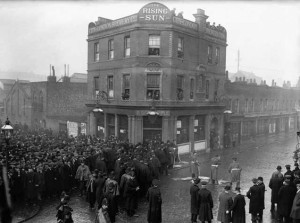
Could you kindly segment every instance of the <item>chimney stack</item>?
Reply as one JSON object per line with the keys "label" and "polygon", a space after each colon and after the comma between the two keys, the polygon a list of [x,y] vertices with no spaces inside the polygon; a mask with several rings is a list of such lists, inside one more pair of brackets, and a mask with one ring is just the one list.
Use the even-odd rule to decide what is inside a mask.
{"label": "chimney stack", "polygon": [[199,31],[201,32],[205,32],[206,30],[206,21],[208,17],[209,16],[205,15],[205,11],[202,9],[197,9],[197,13],[192,15],[195,17],[195,21],[199,26]]}

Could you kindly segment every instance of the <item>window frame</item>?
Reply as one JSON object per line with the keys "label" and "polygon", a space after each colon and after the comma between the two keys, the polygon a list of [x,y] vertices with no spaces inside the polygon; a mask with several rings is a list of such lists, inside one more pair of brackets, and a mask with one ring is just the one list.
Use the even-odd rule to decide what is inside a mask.
{"label": "window frame", "polygon": [[114,59],[114,39],[110,39],[108,42],[108,59],[110,60]]}
{"label": "window frame", "polygon": [[216,47],[215,52],[215,64],[219,64],[220,62],[220,48],[218,47]]}
{"label": "window frame", "polygon": [[[131,40],[130,35],[128,35],[124,37],[124,57],[130,57],[131,55]],[[128,46],[129,44],[129,48]]]}
{"label": "window frame", "polygon": [[[130,99],[130,74],[123,74],[122,77],[122,100],[128,100]],[[126,86],[126,81],[125,77],[128,77],[128,84],[129,86]]]}
{"label": "window frame", "polygon": [[208,64],[212,64],[213,58],[213,46],[212,45],[208,45],[207,51],[208,63]]}
{"label": "window frame", "polygon": [[[160,56],[160,52],[161,40],[161,36],[157,34],[151,34],[149,35],[148,46],[148,55],[151,56]],[[154,44],[157,40],[158,41],[158,45]],[[156,40],[153,38],[158,37]],[[154,39],[151,39],[152,38]]]}
{"label": "window frame", "polygon": [[182,37],[178,37],[177,52],[177,57],[181,59],[185,58],[184,57],[184,38]]}
{"label": "window frame", "polygon": [[108,98],[114,98],[114,76],[112,75],[108,75],[107,78],[107,86]]}
{"label": "window frame", "polygon": [[[161,100],[161,73],[146,73],[146,100]],[[150,76],[157,76],[158,84],[158,86],[153,86],[149,85],[148,81]],[[151,92],[151,97],[150,95]],[[157,94],[158,92],[158,96]]]}
{"label": "window frame", "polygon": [[100,46],[99,42],[95,42],[94,45],[94,62],[99,62],[100,60]]}

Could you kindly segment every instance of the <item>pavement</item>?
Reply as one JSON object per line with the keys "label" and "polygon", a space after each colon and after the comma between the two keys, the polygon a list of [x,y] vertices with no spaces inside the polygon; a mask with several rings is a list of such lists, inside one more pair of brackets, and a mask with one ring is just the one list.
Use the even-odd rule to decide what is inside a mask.
{"label": "pavement", "polygon": [[[268,137],[261,137],[251,141],[243,142],[242,145],[234,148],[226,149],[199,154],[201,179],[209,179],[210,171],[210,158],[217,154],[221,154],[221,164],[219,168],[219,177],[220,185],[208,185],[208,188],[212,193],[214,204],[213,212],[214,222],[216,222],[218,207],[218,197],[229,180],[229,174],[227,170],[233,156],[237,157],[242,169],[241,181],[242,193],[245,194],[252,185],[251,179],[254,177],[262,176],[267,190],[265,196],[265,202],[266,208],[264,212],[263,223],[278,223],[276,214],[270,213],[270,207],[271,191],[268,187],[269,180],[277,165],[281,165],[284,169],[285,164],[293,164],[292,155],[298,140],[295,133],[284,134]],[[162,208],[163,222],[172,223],[190,222],[190,201],[189,188],[191,184],[191,175],[189,155],[180,155],[181,162],[175,164],[175,168],[170,170],[170,176],[161,176],[160,185],[163,201]],[[73,218],[75,223],[88,222],[94,222],[95,216],[95,210],[89,209],[88,204],[82,197],[72,196],[70,205],[73,209]],[[52,223],[56,222],[55,216],[57,212],[55,208],[59,201],[46,201],[36,216],[26,222],[35,222]],[[116,218],[116,223],[122,222],[145,223],[147,218],[147,211],[148,205],[145,199],[142,199],[137,210],[138,217],[128,217],[124,214],[119,214]],[[251,222],[248,212],[249,199],[246,197],[246,222]]]}

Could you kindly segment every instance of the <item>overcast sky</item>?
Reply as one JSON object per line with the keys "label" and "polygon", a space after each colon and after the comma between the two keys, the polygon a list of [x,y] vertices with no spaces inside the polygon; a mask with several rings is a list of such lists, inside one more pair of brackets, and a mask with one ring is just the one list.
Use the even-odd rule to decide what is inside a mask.
{"label": "overcast sky", "polygon": [[[0,2],[0,71],[10,71],[31,72],[42,74],[46,77],[49,73],[49,64],[55,65],[58,76],[63,75],[64,64],[70,64],[70,73],[78,72],[87,73],[87,44],[88,24],[97,20],[98,15],[109,19],[116,19],[137,13],[143,6],[152,1],[132,1],[128,3],[117,1],[68,1],[64,2],[56,1],[52,2],[48,1],[39,2],[33,1],[26,2]],[[240,50],[240,69],[251,72],[267,80],[268,85],[273,78],[279,83],[285,80],[290,80],[294,86],[300,74],[300,3],[293,1],[282,3],[278,1],[253,2],[245,1],[203,1],[157,1],[167,6],[170,10],[176,7],[176,13],[183,11],[183,17],[194,22],[193,15],[198,8],[204,9],[210,23],[222,24],[227,30],[227,71],[232,72],[237,72],[237,51]]]}

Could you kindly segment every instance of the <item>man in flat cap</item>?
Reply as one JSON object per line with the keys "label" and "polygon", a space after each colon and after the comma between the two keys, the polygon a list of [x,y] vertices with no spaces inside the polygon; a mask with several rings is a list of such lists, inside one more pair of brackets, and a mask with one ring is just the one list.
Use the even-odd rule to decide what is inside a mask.
{"label": "man in flat cap", "polygon": [[198,208],[198,193],[199,189],[198,184],[200,183],[200,179],[199,178],[195,178],[193,181],[193,183],[190,188],[191,204],[191,222],[193,223],[197,222]]}
{"label": "man in flat cap", "polygon": [[202,181],[200,190],[198,192],[198,196],[199,216],[199,220],[204,223],[206,220],[208,223],[212,223],[211,222],[213,218],[212,210],[213,206],[213,202],[211,193],[207,188],[207,183],[206,181]]}
{"label": "man in flat cap", "polygon": [[286,172],[284,173],[284,177],[287,175],[291,176],[292,178],[291,180],[293,181],[293,172],[291,170],[291,166],[289,165],[285,165],[286,169]]}

